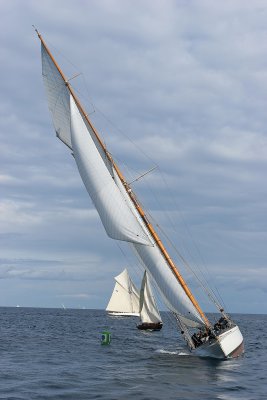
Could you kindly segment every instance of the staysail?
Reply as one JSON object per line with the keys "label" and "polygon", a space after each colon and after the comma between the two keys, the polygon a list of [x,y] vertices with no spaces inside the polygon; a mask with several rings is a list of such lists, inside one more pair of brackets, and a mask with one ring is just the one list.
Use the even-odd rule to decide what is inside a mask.
{"label": "staysail", "polygon": [[160,314],[155,301],[148,276],[146,270],[145,272],[142,281],[140,292],[140,318],[143,324],[144,323],[157,323],[162,322]]}
{"label": "staysail", "polygon": [[72,151],[80,174],[84,184],[97,210],[107,234],[112,238],[129,242],[138,256],[145,269],[147,269],[152,277],[169,309],[174,312],[189,326],[209,326],[209,322],[175,266],[158,236],[145,214],[128,184],[101,140],[68,81],[65,77],[39,34],[42,45],[42,61],[43,75],[49,106],[57,135]]}
{"label": "staysail", "polygon": [[106,311],[114,313],[133,314],[139,314],[139,294],[138,290],[132,281],[126,268],[119,275],[115,277],[115,281],[116,281],[114,289],[108,304],[106,308]]}

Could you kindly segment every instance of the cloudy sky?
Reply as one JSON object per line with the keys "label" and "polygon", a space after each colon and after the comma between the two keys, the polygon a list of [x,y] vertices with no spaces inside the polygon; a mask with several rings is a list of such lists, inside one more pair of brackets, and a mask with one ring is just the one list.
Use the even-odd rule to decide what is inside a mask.
{"label": "cloudy sky", "polygon": [[[48,0],[44,2],[12,0],[1,1],[0,126],[1,153],[0,164],[0,306],[61,307],[62,302],[67,307],[104,308],[113,288],[113,277],[127,266],[136,284],[140,278],[140,268],[126,246],[108,239],[90,199],[83,186],[74,161],[68,150],[55,136],[46,101],[41,75],[40,44],[31,24],[37,27],[69,78],[81,72],[72,82],[108,147],[129,180],[156,166],[156,170],[132,185],[142,203],[163,231],[162,238],[167,234],[176,247],[170,250],[179,265],[177,250],[196,268],[206,272],[209,284],[217,287],[229,312],[266,313],[267,271],[267,181],[267,1],[139,0]],[[191,274],[185,271],[190,282]],[[203,309],[210,310],[204,302]]]}

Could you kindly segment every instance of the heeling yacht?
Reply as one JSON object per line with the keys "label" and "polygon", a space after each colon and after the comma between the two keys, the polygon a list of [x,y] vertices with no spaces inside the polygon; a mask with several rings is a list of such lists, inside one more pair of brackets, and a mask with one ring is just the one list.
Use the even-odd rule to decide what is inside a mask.
{"label": "heeling yacht", "polygon": [[[98,213],[107,235],[115,240],[128,242],[140,261],[155,283],[162,298],[179,325],[179,329],[191,351],[211,357],[222,358],[239,357],[244,351],[243,338],[238,326],[223,309],[219,302],[211,292],[203,291],[217,308],[221,317],[214,325],[202,310],[201,306],[182,276],[179,268],[174,262],[169,254],[167,249],[135,194],[131,185],[124,176],[121,170],[106,147],[75,92],[70,82],[65,76],[40,34],[36,29],[38,36],[41,42],[42,64],[42,73],[48,101],[48,106],[51,113],[56,135],[70,151],[74,158],[81,178],[89,195]],[[224,328],[216,329],[216,323],[221,324],[222,320]],[[197,340],[194,335],[198,335]]]}

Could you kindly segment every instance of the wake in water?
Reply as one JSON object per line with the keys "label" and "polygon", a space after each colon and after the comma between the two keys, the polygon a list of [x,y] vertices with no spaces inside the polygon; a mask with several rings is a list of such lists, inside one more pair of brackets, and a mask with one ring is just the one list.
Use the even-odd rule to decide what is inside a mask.
{"label": "wake in water", "polygon": [[178,351],[173,351],[162,349],[157,349],[155,352],[159,354],[167,354],[171,355],[186,356],[192,356],[192,353],[188,352],[186,352],[183,348],[182,352],[181,349],[176,350]]}

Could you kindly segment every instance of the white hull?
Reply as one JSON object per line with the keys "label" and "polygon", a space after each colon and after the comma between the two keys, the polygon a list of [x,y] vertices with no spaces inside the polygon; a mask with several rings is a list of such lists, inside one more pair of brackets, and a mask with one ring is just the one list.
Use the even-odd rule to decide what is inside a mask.
{"label": "white hull", "polygon": [[195,349],[196,354],[203,356],[211,357],[221,359],[231,358],[235,358],[243,354],[244,350],[243,337],[240,331],[238,326],[234,326],[217,336],[217,338],[210,341],[208,341],[199,347]]}
{"label": "white hull", "polygon": [[126,316],[133,317],[140,317],[140,314],[138,313],[121,312],[114,312],[108,311],[108,315],[113,316],[121,316],[119,317],[123,316],[128,317]]}

